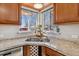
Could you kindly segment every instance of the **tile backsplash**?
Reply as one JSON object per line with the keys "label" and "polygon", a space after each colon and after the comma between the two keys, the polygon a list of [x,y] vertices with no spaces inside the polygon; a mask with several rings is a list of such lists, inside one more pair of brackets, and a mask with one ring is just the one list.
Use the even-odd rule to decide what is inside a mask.
{"label": "tile backsplash", "polygon": [[18,24],[17,26],[15,25],[6,25],[0,24],[0,37],[6,36],[10,36],[11,34],[11,36],[16,34],[18,32],[19,28]]}
{"label": "tile backsplash", "polygon": [[61,37],[66,38],[74,38],[78,39],[79,37],[79,24],[65,24],[63,25],[59,25],[61,36]]}
{"label": "tile backsplash", "polygon": [[[78,40],[79,36],[79,24],[62,24],[64,25],[59,25],[61,35],[59,36],[63,38],[69,38],[67,39],[72,38],[77,38]],[[16,34],[19,30],[19,26],[17,25],[6,25],[0,24],[0,37],[2,37],[6,36],[6,37],[11,35],[11,36]]]}

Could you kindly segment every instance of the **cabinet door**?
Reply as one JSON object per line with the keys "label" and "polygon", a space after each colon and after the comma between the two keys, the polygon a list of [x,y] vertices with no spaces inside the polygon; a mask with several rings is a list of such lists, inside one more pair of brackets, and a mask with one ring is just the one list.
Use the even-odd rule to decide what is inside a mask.
{"label": "cabinet door", "polygon": [[23,56],[30,56],[30,47],[26,45],[24,46],[23,47]]}
{"label": "cabinet door", "polygon": [[55,9],[55,23],[63,23],[70,22],[79,21],[78,18],[78,4],[76,3],[57,3],[54,5]]}
{"label": "cabinet door", "polygon": [[19,17],[18,16],[19,12],[18,14],[19,10],[19,4],[15,3],[1,3],[0,6],[0,24],[18,24],[19,23],[18,20]]}
{"label": "cabinet door", "polygon": [[44,46],[45,51],[45,55],[48,56],[62,56],[64,55],[52,49],[45,47]]}

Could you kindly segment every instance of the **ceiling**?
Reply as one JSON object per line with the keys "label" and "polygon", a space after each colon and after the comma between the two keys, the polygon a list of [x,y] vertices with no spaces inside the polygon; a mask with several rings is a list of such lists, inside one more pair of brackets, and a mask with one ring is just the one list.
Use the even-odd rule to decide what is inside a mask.
{"label": "ceiling", "polygon": [[43,7],[39,9],[34,8],[34,4],[36,3],[23,3],[20,5],[24,6],[34,9],[40,11],[49,6],[53,4],[51,3],[42,3],[43,5]]}

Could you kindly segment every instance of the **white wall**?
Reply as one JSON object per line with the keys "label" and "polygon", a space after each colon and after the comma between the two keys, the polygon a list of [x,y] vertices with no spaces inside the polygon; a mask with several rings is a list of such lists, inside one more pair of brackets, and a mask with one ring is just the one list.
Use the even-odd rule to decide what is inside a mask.
{"label": "white wall", "polygon": [[63,25],[59,25],[61,36],[61,37],[66,38],[79,38],[79,24],[65,24]]}

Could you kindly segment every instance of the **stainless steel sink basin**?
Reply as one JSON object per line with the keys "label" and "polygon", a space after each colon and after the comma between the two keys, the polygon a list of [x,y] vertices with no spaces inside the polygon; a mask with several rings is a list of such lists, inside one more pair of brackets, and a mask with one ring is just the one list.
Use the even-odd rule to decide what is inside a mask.
{"label": "stainless steel sink basin", "polygon": [[27,38],[26,41],[31,42],[50,42],[50,39],[47,37],[40,37],[42,38],[36,37],[31,37],[31,36]]}

